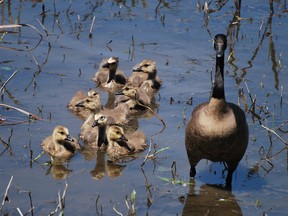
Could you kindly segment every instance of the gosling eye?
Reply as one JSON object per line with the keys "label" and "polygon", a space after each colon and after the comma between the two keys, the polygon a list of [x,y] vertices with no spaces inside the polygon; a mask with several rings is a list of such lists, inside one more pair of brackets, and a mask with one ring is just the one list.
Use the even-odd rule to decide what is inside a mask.
{"label": "gosling eye", "polygon": [[89,103],[90,101],[90,99],[86,99],[86,102]]}
{"label": "gosling eye", "polygon": [[146,67],[149,67],[149,64],[145,64],[142,66]]}
{"label": "gosling eye", "polygon": [[59,133],[62,135],[66,135],[65,134],[63,131]]}

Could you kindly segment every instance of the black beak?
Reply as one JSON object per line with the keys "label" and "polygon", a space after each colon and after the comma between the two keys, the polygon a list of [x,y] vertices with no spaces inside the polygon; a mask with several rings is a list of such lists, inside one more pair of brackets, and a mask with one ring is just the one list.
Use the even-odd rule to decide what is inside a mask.
{"label": "black beak", "polygon": [[95,120],[92,125],[92,127],[95,127],[99,125],[99,124],[98,120]]}
{"label": "black beak", "polygon": [[82,101],[78,103],[74,106],[79,107],[84,107],[83,102],[84,101]]}
{"label": "black beak", "polygon": [[109,68],[109,63],[106,63],[102,65],[102,68]]}
{"label": "black beak", "polygon": [[126,135],[122,135],[119,139],[119,141],[117,143],[121,146],[125,148],[129,151],[131,152],[132,150],[128,145],[127,143],[128,139],[124,136]]}
{"label": "black beak", "polygon": [[124,95],[122,91],[117,91],[119,92],[115,92],[115,95]]}
{"label": "black beak", "polygon": [[128,142],[127,141],[129,140],[124,136],[126,135],[122,135],[120,138],[120,140]]}
{"label": "black beak", "polygon": [[215,46],[216,56],[218,57],[222,57],[224,54],[224,49],[225,51],[223,44],[217,44],[219,45]]}
{"label": "black beak", "polygon": [[227,47],[227,39],[226,35],[222,34],[217,34],[214,39],[214,48],[216,52],[216,56],[218,57],[222,57],[224,54],[224,52]]}
{"label": "black beak", "polygon": [[64,139],[67,141],[71,141],[74,142],[74,141],[70,135],[66,135],[68,136]]}
{"label": "black beak", "polygon": [[142,72],[144,71],[140,68],[142,67],[135,67],[134,69],[133,67],[133,72]]}

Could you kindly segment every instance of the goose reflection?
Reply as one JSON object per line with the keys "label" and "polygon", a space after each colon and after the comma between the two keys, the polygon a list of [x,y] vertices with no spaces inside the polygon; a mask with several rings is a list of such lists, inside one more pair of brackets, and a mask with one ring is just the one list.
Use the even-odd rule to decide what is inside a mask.
{"label": "goose reflection", "polygon": [[49,168],[46,173],[46,175],[49,175],[51,172],[52,177],[56,180],[63,180],[67,178],[70,172],[71,172],[73,171],[69,169],[62,164],[52,164]]}
{"label": "goose reflection", "polygon": [[243,215],[240,207],[236,199],[230,190],[226,190],[221,187],[217,185],[211,185],[205,184],[201,186],[198,193],[196,193],[195,186],[195,181],[191,179],[190,184],[189,192],[186,197],[182,213],[182,216],[195,215],[211,215],[216,216],[220,215],[233,216]]}
{"label": "goose reflection", "polygon": [[105,152],[101,151],[97,151],[96,160],[96,164],[93,170],[90,171],[91,177],[95,180],[101,180],[105,175],[106,174],[111,178],[115,178],[121,176],[123,171],[126,166],[127,165],[123,165],[111,162],[112,161],[106,161],[105,156],[106,156]]}

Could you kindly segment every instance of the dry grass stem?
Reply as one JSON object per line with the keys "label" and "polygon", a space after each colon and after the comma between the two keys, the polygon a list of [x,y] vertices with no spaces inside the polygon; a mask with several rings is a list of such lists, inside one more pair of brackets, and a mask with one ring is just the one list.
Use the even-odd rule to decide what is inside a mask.
{"label": "dry grass stem", "polygon": [[157,119],[160,120],[163,125],[164,128],[160,131],[162,132],[166,127],[166,124],[164,120],[156,113],[148,106],[145,105],[141,103],[137,100],[136,99],[137,104],[146,108],[151,112],[152,112],[153,115],[157,117],[155,118],[159,118]]}
{"label": "dry grass stem", "polygon": [[55,215],[53,214],[57,213],[58,210],[60,210],[59,216],[60,215],[64,215],[65,201],[66,191],[68,187],[68,185],[66,182],[64,188],[63,193],[61,198],[60,191],[58,193],[58,205],[57,205],[55,210],[48,215],[52,215],[50,216]]}
{"label": "dry grass stem", "polygon": [[14,177],[12,175],[5,191],[1,206],[0,210],[2,210],[4,206],[6,201],[9,201],[8,195],[8,191],[11,185],[12,181]]}
{"label": "dry grass stem", "polygon": [[141,167],[143,167],[148,159],[149,156],[151,152],[151,148],[153,141],[153,140],[151,137],[149,144],[148,151],[145,157],[143,163],[142,161]]}
{"label": "dry grass stem", "polygon": [[94,16],[92,20],[92,21],[89,32],[89,38],[92,38],[93,34],[94,33],[92,33],[95,20],[96,17]]}
{"label": "dry grass stem", "polygon": [[9,81],[15,76],[18,71],[19,70],[15,70],[12,74],[4,83],[1,87],[0,90],[0,94],[3,95],[4,91],[3,90]]}
{"label": "dry grass stem", "polygon": [[0,104],[0,106],[6,107],[10,109],[13,109],[19,112],[29,116],[29,119],[40,120],[44,120],[42,119],[37,116],[22,109],[12,106],[5,104]]}
{"label": "dry grass stem", "polygon": [[288,146],[288,143],[279,135],[273,130],[265,126],[260,122],[261,127],[268,131],[268,132],[272,133],[279,139],[287,146]]}
{"label": "dry grass stem", "polygon": [[21,208],[17,207],[17,210],[20,216],[23,216],[23,214],[20,209]]}

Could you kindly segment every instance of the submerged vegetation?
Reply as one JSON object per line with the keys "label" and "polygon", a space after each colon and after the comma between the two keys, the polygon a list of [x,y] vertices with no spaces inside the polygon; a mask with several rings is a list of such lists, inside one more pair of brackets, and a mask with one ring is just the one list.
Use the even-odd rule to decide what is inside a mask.
{"label": "submerged vegetation", "polygon": [[[193,212],[195,205],[202,214],[208,207],[213,213],[212,198],[221,211],[228,210],[244,214],[286,213],[285,189],[282,184],[287,181],[288,124],[287,115],[287,39],[287,14],[286,1],[247,2],[222,0],[218,1],[127,1],[33,1],[1,1],[0,48],[0,151],[1,205],[0,212],[4,215],[61,215],[65,214],[132,215],[184,214]],[[128,73],[132,71],[133,63],[147,58],[155,60],[164,85],[155,99],[159,105],[155,110],[148,107],[151,115],[140,120],[141,129],[147,133],[148,149],[142,154],[113,163],[102,154],[87,148],[82,149],[83,154],[60,166],[47,165],[48,157],[42,155],[40,144],[58,123],[65,123],[74,134],[78,134],[81,123],[65,107],[72,95],[80,89],[96,88],[91,79],[101,59],[112,55],[119,56],[121,69]],[[192,109],[199,103],[208,99],[213,75],[214,61],[207,43],[219,30],[226,34],[229,42],[228,47],[226,79],[229,99],[243,108],[247,117],[250,133],[248,149],[236,174],[235,186],[230,193],[218,186],[224,181],[225,168],[209,163],[201,162],[199,176],[189,182],[189,167],[184,145],[184,127]],[[101,95],[109,104],[110,95],[102,91]],[[278,203],[271,201],[270,193],[274,195]],[[137,104],[146,107],[140,101],[136,100]]]}

